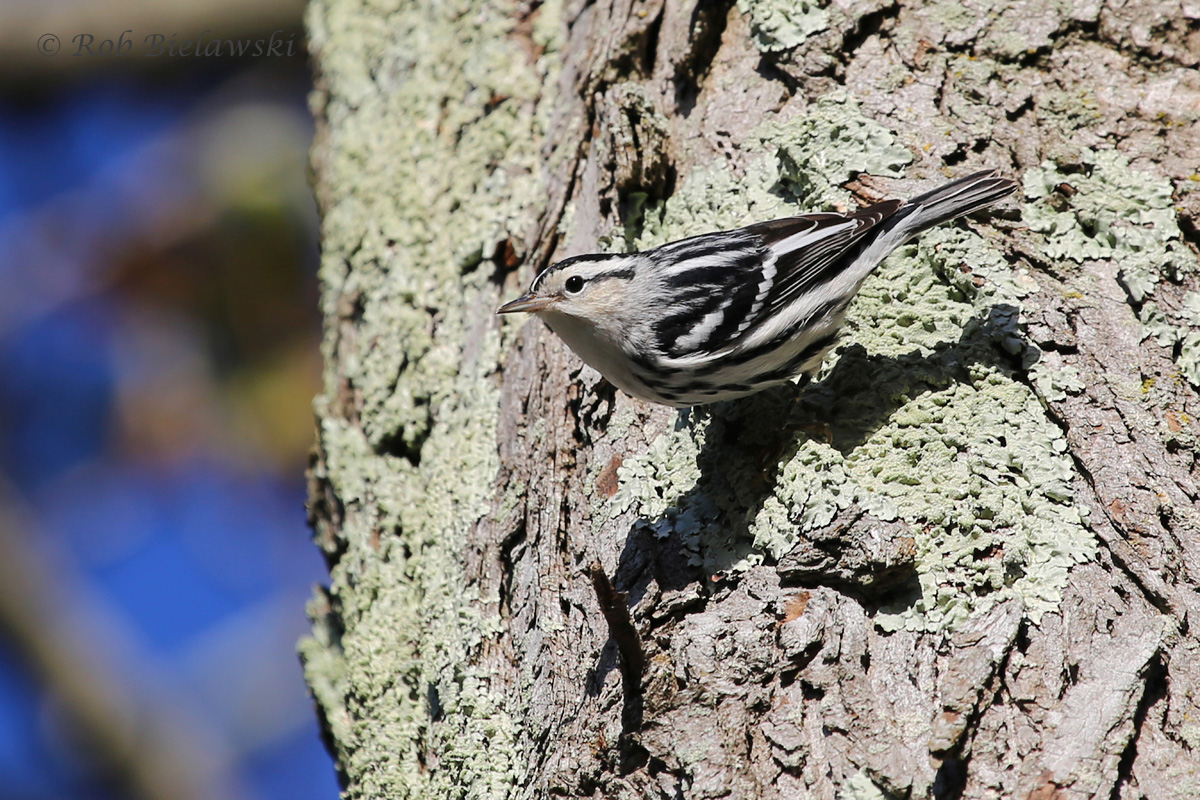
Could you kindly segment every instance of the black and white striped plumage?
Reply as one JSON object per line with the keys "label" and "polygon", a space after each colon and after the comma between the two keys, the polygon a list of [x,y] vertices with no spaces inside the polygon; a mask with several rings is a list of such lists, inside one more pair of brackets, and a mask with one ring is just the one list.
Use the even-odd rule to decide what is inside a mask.
{"label": "black and white striped plumage", "polygon": [[499,313],[534,311],[584,360],[626,393],[652,402],[681,407],[741,397],[802,375],[810,379],[835,341],[847,307],[868,275],[897,247],[928,228],[996,203],[1016,189],[1015,183],[988,170],[963,178],[908,201],[888,200],[849,214],[816,213],[759,223],[735,230],[695,236],[640,253],[578,256],[553,264],[536,277],[526,294],[500,308]]}

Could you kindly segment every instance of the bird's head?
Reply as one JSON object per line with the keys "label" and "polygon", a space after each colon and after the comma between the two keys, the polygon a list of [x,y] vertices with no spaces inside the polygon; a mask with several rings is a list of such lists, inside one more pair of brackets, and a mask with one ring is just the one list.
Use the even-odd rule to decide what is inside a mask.
{"label": "bird's head", "polygon": [[606,320],[619,320],[633,312],[631,286],[635,277],[635,255],[628,254],[576,256],[553,264],[536,277],[527,292],[520,297],[500,307],[496,313],[528,312],[537,314],[550,322],[556,315],[564,315],[603,328]]}

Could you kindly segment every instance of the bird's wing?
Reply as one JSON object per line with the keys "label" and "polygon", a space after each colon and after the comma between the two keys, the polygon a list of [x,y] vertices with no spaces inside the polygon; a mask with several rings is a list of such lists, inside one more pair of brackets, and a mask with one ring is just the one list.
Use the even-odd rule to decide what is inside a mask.
{"label": "bird's wing", "polygon": [[774,256],[777,274],[760,311],[761,316],[769,316],[788,304],[801,294],[837,277],[853,265],[858,248],[876,230],[880,223],[894,215],[905,204],[898,199],[875,204],[851,214],[817,213],[754,224],[743,229],[759,238]]}
{"label": "bird's wing", "polygon": [[738,230],[702,235],[661,246],[644,254],[656,264],[656,274],[663,283],[661,291],[673,301],[651,323],[651,334],[660,352],[672,358],[699,359],[740,346],[763,324],[802,293],[842,273],[864,236],[903,205],[899,200],[877,204],[853,214],[817,213],[759,223]]}
{"label": "bird's wing", "polygon": [[774,281],[775,273],[774,256],[758,237],[738,231],[701,235],[662,246],[644,254],[655,263],[659,289],[671,302],[663,305],[651,323],[651,333],[660,352],[671,357],[693,356],[721,349],[744,330],[745,321],[755,316]]}

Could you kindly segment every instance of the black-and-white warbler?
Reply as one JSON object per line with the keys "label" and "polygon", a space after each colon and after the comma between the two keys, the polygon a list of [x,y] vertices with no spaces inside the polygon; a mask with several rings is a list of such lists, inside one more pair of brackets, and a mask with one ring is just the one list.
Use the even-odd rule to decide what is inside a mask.
{"label": "black-and-white warbler", "polygon": [[754,224],[736,230],[699,235],[638,253],[580,255],[552,264],[535,278],[526,294],[498,309],[498,313],[535,312],[576,354],[626,393],[655,403],[683,407],[742,397],[802,375],[809,380],[834,344],[847,307],[866,278],[894,249],[930,227],[992,205],[1014,191],[1016,183],[987,170],[960,179],[907,201],[887,200],[851,213],[813,213]]}

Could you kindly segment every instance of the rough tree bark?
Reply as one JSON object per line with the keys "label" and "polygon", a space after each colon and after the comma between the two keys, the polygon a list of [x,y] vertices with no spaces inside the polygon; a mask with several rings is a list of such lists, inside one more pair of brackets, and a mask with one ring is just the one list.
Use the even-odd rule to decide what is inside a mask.
{"label": "rough tree bark", "polygon": [[[1200,8],[1167,1],[724,0],[427,0],[393,4],[314,0],[308,18],[316,69],[314,173],[322,219],[326,373],[311,478],[311,517],[332,578],[310,605],[315,634],[300,649],[348,797],[688,797],[1188,798],[1200,796],[1200,623],[1197,464],[1200,302],[1196,249],[1200,207]],[[856,302],[838,353],[815,383],[685,414],[646,405],[617,393],[535,321],[497,319],[491,312],[555,257],[635,247],[788,213],[905,195],[987,165],[1021,179],[1023,195],[995,213],[932,233],[887,261]]]}

